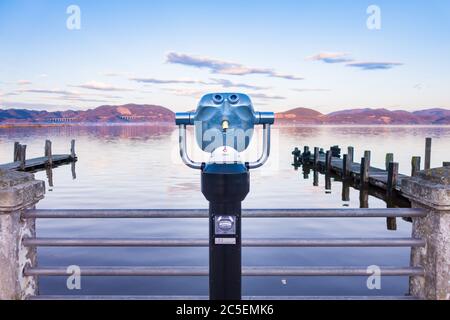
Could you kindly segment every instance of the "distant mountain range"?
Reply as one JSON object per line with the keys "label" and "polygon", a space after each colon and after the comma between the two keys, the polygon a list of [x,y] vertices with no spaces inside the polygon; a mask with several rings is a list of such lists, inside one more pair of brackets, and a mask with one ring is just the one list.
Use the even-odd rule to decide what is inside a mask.
{"label": "distant mountain range", "polygon": [[289,111],[277,114],[277,122],[283,124],[326,124],[330,125],[337,124],[366,125],[450,125],[450,110],[446,109],[438,108],[429,109],[411,112],[400,110],[392,111],[385,109],[354,109],[344,110],[327,114],[323,114],[314,110],[306,108],[297,108]]}
{"label": "distant mountain range", "polygon": [[[175,114],[167,108],[155,105],[146,105],[129,104],[120,106],[101,106],[97,108],[81,111],[58,111],[54,112],[19,109],[0,109],[0,125],[33,124],[96,123],[173,123]],[[306,108],[297,108],[276,114],[277,123],[282,125],[301,124],[325,124],[332,125],[336,124],[369,125],[450,125],[450,109],[435,108],[412,112],[399,110],[395,111],[384,109],[351,109],[325,114]]]}

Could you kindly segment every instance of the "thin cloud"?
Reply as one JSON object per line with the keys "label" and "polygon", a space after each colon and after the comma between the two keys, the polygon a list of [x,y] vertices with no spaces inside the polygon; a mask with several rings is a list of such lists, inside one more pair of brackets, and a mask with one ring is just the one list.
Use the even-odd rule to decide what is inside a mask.
{"label": "thin cloud", "polygon": [[217,79],[213,78],[209,80],[213,81],[216,84],[220,85],[225,88],[240,88],[256,90],[260,90],[271,89],[268,87],[264,87],[252,85],[241,83],[235,83],[229,80],[225,79]]}
{"label": "thin cloud", "polygon": [[24,90],[19,90],[19,92],[23,93],[27,93],[46,94],[54,94],[70,96],[71,95],[77,95],[80,93],[73,91],[64,90],[56,89],[28,89]]}
{"label": "thin cloud", "polygon": [[294,90],[292,91],[303,92],[328,92],[332,90],[330,89],[313,88],[296,88],[291,90]]}
{"label": "thin cloud", "polygon": [[403,64],[404,63],[392,62],[357,62],[353,63],[350,63],[346,65],[349,67],[354,67],[359,68],[363,70],[388,70],[393,68],[397,66],[402,66]]}
{"label": "thin cloud", "polygon": [[28,80],[18,80],[17,83],[17,85],[22,85],[20,86],[24,85],[28,85],[32,84],[32,82]]}
{"label": "thin cloud", "polygon": [[132,89],[126,88],[116,87],[112,85],[107,84],[100,82],[92,81],[81,85],[71,86],[74,87],[91,90],[104,91],[133,91]]}
{"label": "thin cloud", "polygon": [[166,63],[178,64],[198,68],[208,69],[212,73],[239,76],[257,74],[264,75],[271,77],[293,80],[303,80],[303,78],[293,75],[280,74],[271,69],[263,68],[258,68],[248,67],[238,63],[220,60],[207,57],[191,55],[173,52],[171,52],[166,55]]}
{"label": "thin cloud", "polygon": [[269,95],[261,93],[256,93],[254,94],[250,94],[250,96],[251,98],[267,100],[284,100],[285,98],[285,97],[274,95]]}
{"label": "thin cloud", "polygon": [[138,83],[155,84],[210,84],[205,82],[197,80],[189,79],[166,79],[146,78],[130,78],[131,81],[140,82]]}
{"label": "thin cloud", "polygon": [[306,60],[313,61],[321,61],[325,63],[331,64],[340,63],[350,62],[354,60],[351,58],[349,53],[337,52],[326,52],[324,53],[320,53],[306,58]]}
{"label": "thin cloud", "polygon": [[203,96],[206,92],[201,90],[189,88],[167,88],[163,90],[169,93],[174,94],[178,96],[187,96],[195,98]]}

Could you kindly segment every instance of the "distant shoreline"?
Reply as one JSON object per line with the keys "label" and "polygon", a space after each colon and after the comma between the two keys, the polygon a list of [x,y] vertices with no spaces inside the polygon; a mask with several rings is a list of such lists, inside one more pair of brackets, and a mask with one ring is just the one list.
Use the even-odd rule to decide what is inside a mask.
{"label": "distant shoreline", "polygon": [[[167,122],[145,122],[123,123],[124,122],[110,123],[87,122],[85,123],[28,123],[6,124],[0,124],[0,129],[30,128],[74,127],[102,127],[125,126],[169,126],[176,127],[175,123]],[[302,127],[429,127],[433,128],[446,127],[450,127],[448,124],[353,124],[349,123],[331,124],[298,123],[283,123],[279,124],[275,123],[275,127],[293,128]]]}

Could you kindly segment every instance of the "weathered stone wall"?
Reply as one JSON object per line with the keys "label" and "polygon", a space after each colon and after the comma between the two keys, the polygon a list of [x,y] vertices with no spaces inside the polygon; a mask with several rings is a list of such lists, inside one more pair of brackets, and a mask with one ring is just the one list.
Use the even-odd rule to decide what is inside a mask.
{"label": "weathered stone wall", "polygon": [[24,299],[37,293],[37,280],[33,277],[23,277],[23,270],[26,265],[36,265],[36,249],[22,246],[22,239],[25,237],[35,237],[35,221],[31,219],[24,220],[20,218],[23,211],[34,206],[38,201],[44,197],[45,190],[45,186],[44,182],[35,180],[32,174],[10,171],[0,171],[0,284],[0,299]]}
{"label": "weathered stone wall", "polygon": [[428,211],[427,217],[421,218],[415,218],[413,222],[413,238],[423,238],[426,242],[425,248],[412,248],[411,261],[413,266],[422,266],[425,271],[425,277],[412,277],[410,280],[410,293],[421,298],[427,299],[450,300],[450,167],[444,167],[421,172],[415,177],[402,181],[402,192],[411,200],[413,208],[423,208]]}

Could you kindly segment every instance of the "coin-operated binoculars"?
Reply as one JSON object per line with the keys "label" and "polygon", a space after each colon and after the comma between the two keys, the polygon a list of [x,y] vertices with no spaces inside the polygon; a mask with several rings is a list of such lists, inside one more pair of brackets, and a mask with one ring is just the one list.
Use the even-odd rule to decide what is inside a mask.
{"label": "coin-operated binoculars", "polygon": [[[249,170],[261,167],[268,159],[270,152],[270,129],[274,121],[274,112],[255,112],[250,98],[246,94],[228,93],[206,94],[201,100],[195,113],[176,113],[176,123],[179,127],[180,154],[183,161],[189,167],[201,170],[201,191],[209,202],[209,232],[210,264],[209,268],[210,290],[210,300],[241,300],[241,203],[246,197],[249,192],[250,179]],[[255,125],[263,125],[263,153],[256,162],[242,162],[239,154],[247,149],[252,138]],[[190,125],[194,125],[197,144],[204,151],[211,153],[210,160],[206,163],[195,162],[190,159],[186,150],[186,128]]]}

